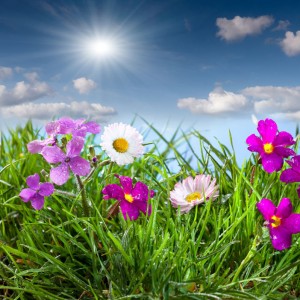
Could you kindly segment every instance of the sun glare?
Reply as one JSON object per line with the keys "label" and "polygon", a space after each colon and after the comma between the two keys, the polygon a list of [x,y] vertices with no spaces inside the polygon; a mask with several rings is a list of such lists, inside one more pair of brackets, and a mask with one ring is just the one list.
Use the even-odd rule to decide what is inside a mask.
{"label": "sun glare", "polygon": [[105,58],[112,58],[116,56],[118,51],[116,43],[114,40],[107,38],[95,38],[88,40],[86,43],[86,54],[92,58],[98,59]]}

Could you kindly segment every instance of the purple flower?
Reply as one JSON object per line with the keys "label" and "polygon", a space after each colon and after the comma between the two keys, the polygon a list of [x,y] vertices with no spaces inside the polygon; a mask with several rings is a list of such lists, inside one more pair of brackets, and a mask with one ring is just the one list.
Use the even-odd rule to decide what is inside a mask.
{"label": "purple flower", "polygon": [[29,187],[22,190],[19,195],[21,199],[25,202],[31,201],[31,204],[34,209],[39,210],[43,207],[44,203],[44,197],[49,196],[54,192],[54,188],[52,184],[47,182],[45,183],[40,183],[40,178],[38,174],[36,172],[36,174],[29,176],[26,180],[26,182]]}
{"label": "purple flower", "polygon": [[114,184],[110,184],[104,187],[102,191],[104,195],[103,199],[107,200],[112,198],[120,201],[120,207],[123,215],[125,219],[136,220],[139,216],[139,212],[141,211],[145,214],[151,215],[151,206],[148,202],[148,197],[152,198],[154,196],[155,192],[152,190],[149,191],[147,185],[139,181],[133,186],[131,177],[123,176],[116,175],[120,182],[121,186]]}
{"label": "purple flower", "polygon": [[44,140],[35,140],[28,143],[27,146],[28,151],[33,154],[36,153],[40,153],[44,147],[50,145],[54,145],[56,143],[56,139],[53,137],[51,137]]}
{"label": "purple flower", "polygon": [[58,185],[61,185],[68,181],[69,175],[69,168],[75,174],[81,176],[86,176],[90,171],[90,163],[86,160],[79,156],[84,144],[84,139],[80,137],[75,137],[67,143],[66,150],[66,154],[56,145],[52,146],[48,146],[44,147],[41,153],[47,162],[52,164],[56,164],[60,163],[60,165],[51,169],[50,173],[50,177],[53,182]]}
{"label": "purple flower", "polygon": [[271,173],[275,171],[279,171],[282,167],[283,163],[283,159],[296,154],[292,149],[286,148],[296,143],[293,139],[292,135],[284,131],[278,132],[277,128],[277,124],[271,119],[259,120],[257,129],[261,136],[261,138],[253,134],[246,139],[246,143],[249,145],[248,150],[252,152],[258,152],[261,158],[263,167],[266,172]]}
{"label": "purple flower", "polygon": [[74,121],[74,128],[72,132],[74,137],[75,136],[85,137],[87,133],[91,133],[94,134],[100,133],[100,125],[95,122],[92,121],[88,122],[85,123],[85,119],[79,119]]}
{"label": "purple flower", "polygon": [[300,214],[292,213],[293,208],[291,202],[289,198],[283,198],[277,208],[271,200],[263,198],[257,205],[258,210],[262,213],[263,217],[266,221],[266,223],[269,229],[271,241],[273,246],[276,250],[283,250],[291,246],[292,238],[292,234],[300,233]]}

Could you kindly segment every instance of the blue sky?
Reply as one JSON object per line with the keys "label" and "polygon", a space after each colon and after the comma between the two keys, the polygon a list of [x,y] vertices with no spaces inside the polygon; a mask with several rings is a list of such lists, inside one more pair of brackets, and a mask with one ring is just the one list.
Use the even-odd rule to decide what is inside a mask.
{"label": "blue sky", "polygon": [[252,120],[254,114],[258,119],[273,118],[279,125],[279,129],[294,132],[300,118],[300,16],[300,1],[260,0],[228,1],[180,0],[169,1],[159,0],[144,1],[132,0],[83,1],[45,0],[2,0],[0,6],[0,129],[21,123],[30,118],[37,124],[44,124],[54,116],[86,117],[104,124],[115,122],[131,122],[136,113],[159,128],[168,127],[167,131],[172,132],[180,123],[183,129],[192,126],[210,138],[216,137],[226,144],[229,128],[242,155],[246,155],[245,137],[256,130]]}

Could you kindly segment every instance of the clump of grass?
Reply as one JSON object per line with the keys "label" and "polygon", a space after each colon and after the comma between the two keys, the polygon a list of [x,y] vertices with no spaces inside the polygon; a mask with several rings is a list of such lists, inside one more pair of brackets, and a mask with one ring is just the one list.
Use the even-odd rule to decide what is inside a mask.
{"label": "clump of grass", "polygon": [[[262,198],[280,199],[284,196],[292,199],[295,210],[300,212],[298,197],[294,186],[280,183],[278,173],[266,174],[258,164],[254,156],[250,157],[239,167],[233,150],[219,142],[217,147],[195,130],[185,134],[178,129],[170,139],[166,139],[155,127],[147,123],[149,131],[157,134],[157,140],[148,145],[148,152],[141,158],[126,166],[109,165],[98,168],[85,186],[91,215],[84,217],[82,204],[79,197],[56,193],[47,199],[45,208],[40,211],[34,211],[29,204],[22,203],[18,195],[25,184],[26,178],[36,172],[49,168],[40,155],[27,153],[26,144],[40,136],[29,121],[24,127],[9,131],[7,135],[1,135],[0,156],[0,297],[6,299],[180,299],[292,299],[300,296],[299,281],[299,236],[293,235],[293,247],[281,252],[273,250],[261,217],[256,208],[256,203]],[[104,201],[101,191],[106,184],[115,182],[114,173],[129,176],[147,183],[157,193],[151,201],[153,211],[149,217],[142,215],[135,221],[126,221],[120,213],[115,215],[109,213],[114,205],[114,200]],[[181,214],[170,205],[169,194],[177,181],[199,173],[211,174],[217,181],[221,193],[216,201],[197,206],[187,214]],[[75,181],[69,180],[64,186],[65,190],[71,193],[77,189]],[[169,164],[176,165],[178,172],[173,172]],[[104,159],[104,154],[99,152],[100,157]],[[88,144],[94,143],[91,137]],[[183,147],[185,151],[178,151]]]}

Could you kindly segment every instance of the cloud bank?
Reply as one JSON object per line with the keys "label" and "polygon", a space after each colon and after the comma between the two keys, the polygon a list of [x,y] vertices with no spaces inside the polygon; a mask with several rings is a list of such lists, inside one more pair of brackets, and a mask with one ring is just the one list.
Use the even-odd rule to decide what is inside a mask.
{"label": "cloud bank", "polygon": [[206,99],[187,98],[179,99],[176,106],[181,109],[187,109],[195,114],[204,115],[213,115],[228,114],[235,116],[243,112],[259,114],[277,115],[279,114],[287,118],[300,121],[300,86],[291,87],[281,86],[255,86],[251,87],[247,87],[237,93],[229,92],[219,88],[209,93],[208,98]]}
{"label": "cloud bank", "polygon": [[219,29],[217,36],[227,41],[233,41],[242,39],[247,36],[251,35],[255,35],[260,33],[272,24],[274,20],[271,16],[261,16],[256,18],[235,16],[234,18],[230,20],[226,18],[217,18],[216,23]]}
{"label": "cloud bank", "polygon": [[59,103],[29,103],[7,107],[0,109],[0,112],[4,115],[8,116],[12,116],[20,118],[25,118],[43,120],[49,120],[53,117],[69,116],[75,118],[82,118],[80,117],[90,118],[95,121],[102,122],[106,121],[107,117],[114,115],[117,113],[115,109],[111,107],[107,107],[97,103],[90,103],[85,101],[81,102],[74,101],[68,104],[63,102]]}

